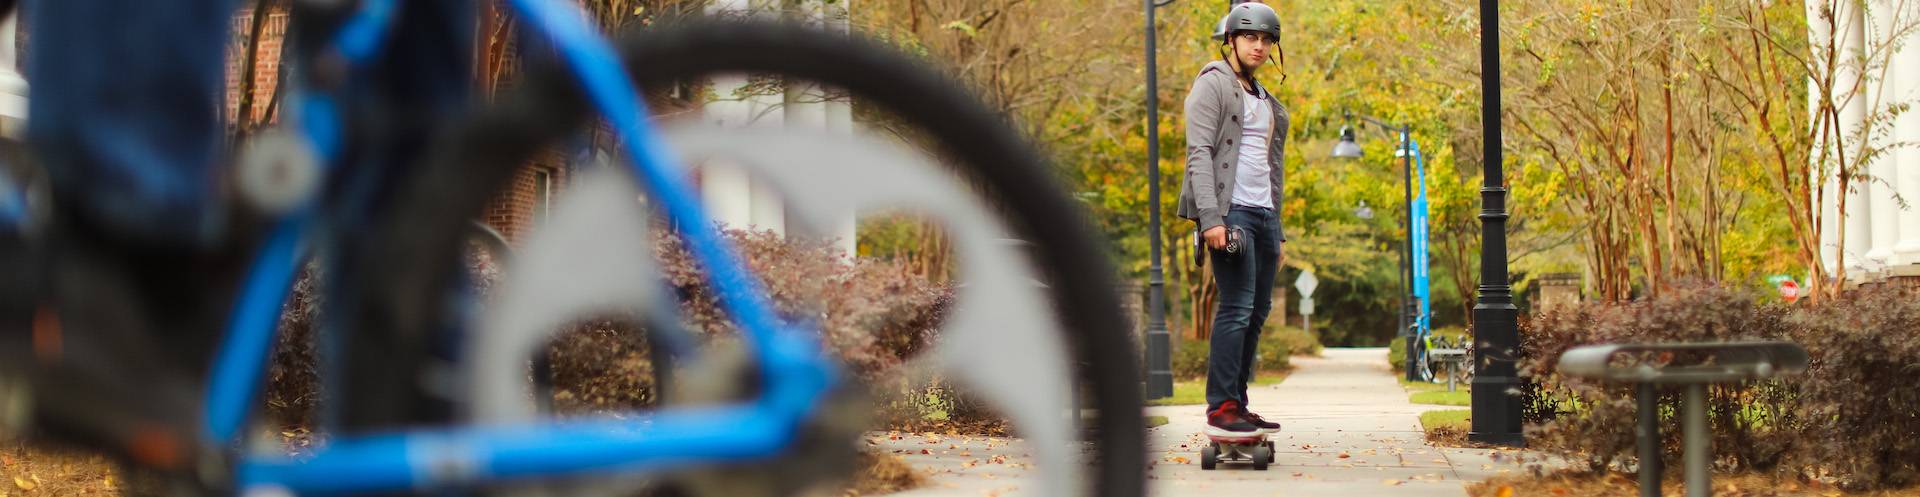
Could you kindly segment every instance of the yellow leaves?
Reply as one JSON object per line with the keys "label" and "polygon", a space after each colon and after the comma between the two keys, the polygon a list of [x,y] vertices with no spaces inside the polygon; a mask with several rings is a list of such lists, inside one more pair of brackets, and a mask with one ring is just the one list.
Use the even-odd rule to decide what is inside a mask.
{"label": "yellow leaves", "polygon": [[956,20],[948,23],[942,26],[942,30],[949,29],[960,31],[970,38],[979,36],[978,29],[965,21]]}
{"label": "yellow leaves", "polygon": [[16,476],[12,479],[15,485],[22,490],[30,491],[35,489],[38,485],[34,482],[18,476]]}
{"label": "yellow leaves", "polygon": [[1497,489],[1495,493],[1495,497],[1513,497],[1514,493],[1513,487],[1509,485],[1503,485]]}

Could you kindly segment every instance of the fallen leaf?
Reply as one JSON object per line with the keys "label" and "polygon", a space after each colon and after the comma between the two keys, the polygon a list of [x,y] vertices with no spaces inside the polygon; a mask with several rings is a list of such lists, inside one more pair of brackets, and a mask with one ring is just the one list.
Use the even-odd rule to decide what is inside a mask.
{"label": "fallen leaf", "polygon": [[1570,491],[1566,488],[1562,487],[1554,487],[1549,490],[1555,495],[1567,495]]}
{"label": "fallen leaf", "polygon": [[931,451],[927,449],[921,449],[919,454],[926,455],[932,455]]}
{"label": "fallen leaf", "polygon": [[13,479],[16,486],[23,490],[27,490],[29,491],[34,490],[37,486],[37,484],[15,475]]}
{"label": "fallen leaf", "polygon": [[1383,480],[1383,485],[1396,486],[1400,486],[1404,484],[1404,482],[1399,480],[1394,480],[1388,479],[1390,480]]}
{"label": "fallen leaf", "polygon": [[1351,454],[1344,452],[1343,452],[1338,455],[1338,458],[1343,459],[1351,458]]}
{"label": "fallen leaf", "polygon": [[1495,493],[1496,497],[1513,497],[1514,490],[1511,486],[1503,485],[1497,489]]}

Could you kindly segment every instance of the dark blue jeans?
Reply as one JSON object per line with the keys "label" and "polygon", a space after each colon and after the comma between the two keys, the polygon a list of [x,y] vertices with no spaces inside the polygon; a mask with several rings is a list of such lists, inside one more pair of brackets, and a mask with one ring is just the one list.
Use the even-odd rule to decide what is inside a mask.
{"label": "dark blue jeans", "polygon": [[216,175],[222,154],[223,64],[233,5],[231,0],[29,0],[23,7],[29,33],[26,73],[33,93],[29,101],[29,140],[44,163],[55,189],[84,221],[121,238],[144,243],[186,247],[204,246],[219,238],[225,222],[210,193],[221,179]]}
{"label": "dark blue jeans", "polygon": [[1210,262],[1213,266],[1218,290],[1210,347],[1206,393],[1208,412],[1218,409],[1225,401],[1232,400],[1244,406],[1248,401],[1247,387],[1254,374],[1258,339],[1271,308],[1272,289],[1279,265],[1280,245],[1283,241],[1278,214],[1272,209],[1234,205],[1225,218],[1226,225],[1244,229],[1248,238],[1242,240],[1242,248],[1236,253],[1228,253],[1223,250],[1210,250]]}

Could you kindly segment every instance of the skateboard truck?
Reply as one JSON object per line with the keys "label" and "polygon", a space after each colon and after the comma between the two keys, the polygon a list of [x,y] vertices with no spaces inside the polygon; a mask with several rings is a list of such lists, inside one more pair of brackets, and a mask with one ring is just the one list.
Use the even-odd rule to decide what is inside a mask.
{"label": "skateboard truck", "polygon": [[1273,442],[1267,438],[1266,433],[1242,437],[1223,437],[1208,435],[1209,442],[1201,451],[1201,465],[1203,470],[1214,470],[1221,463],[1249,463],[1256,470],[1265,471],[1275,459],[1275,447]]}

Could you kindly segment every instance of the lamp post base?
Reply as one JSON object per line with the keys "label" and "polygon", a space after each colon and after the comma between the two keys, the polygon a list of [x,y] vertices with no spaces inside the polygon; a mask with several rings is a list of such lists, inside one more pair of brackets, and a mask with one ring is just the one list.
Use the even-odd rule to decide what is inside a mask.
{"label": "lamp post base", "polygon": [[1521,399],[1518,394],[1523,386],[1519,378],[1509,376],[1501,377],[1484,376],[1476,374],[1472,381],[1470,396],[1472,407],[1471,430],[1467,439],[1472,442],[1509,447],[1524,447],[1525,443],[1519,406]]}

